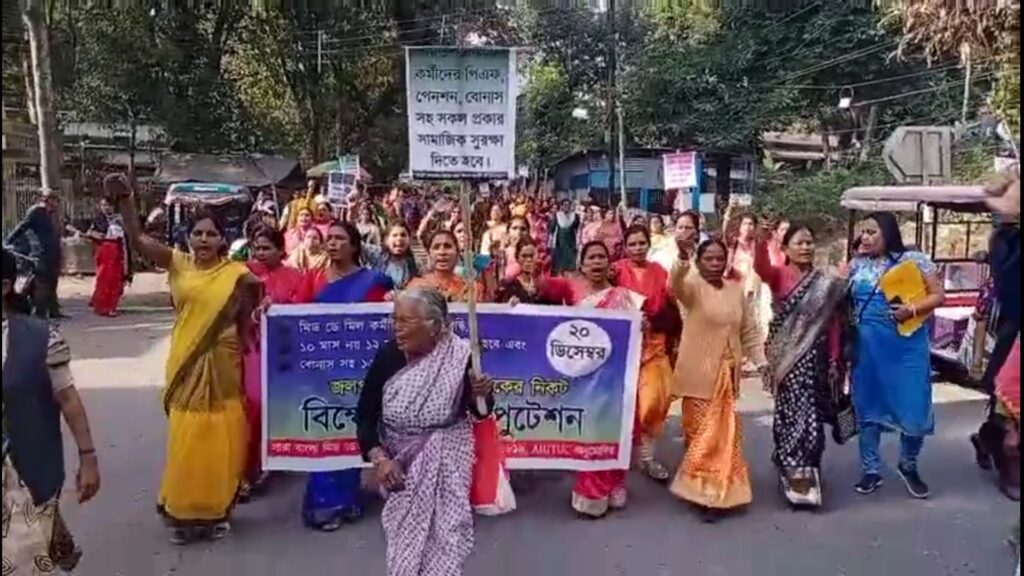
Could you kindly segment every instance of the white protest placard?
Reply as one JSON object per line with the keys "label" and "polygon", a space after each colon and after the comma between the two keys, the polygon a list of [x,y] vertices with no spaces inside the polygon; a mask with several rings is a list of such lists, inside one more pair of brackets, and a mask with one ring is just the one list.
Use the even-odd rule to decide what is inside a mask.
{"label": "white protest placard", "polygon": [[358,155],[346,155],[338,159],[338,170],[333,170],[328,173],[327,199],[330,203],[340,205],[344,205],[349,196],[354,192],[355,186],[360,178],[360,164]]}
{"label": "white protest placard", "polygon": [[506,48],[406,47],[410,169],[415,179],[505,179],[514,177],[517,78],[515,51]]}
{"label": "white protest placard", "polygon": [[668,154],[664,155],[664,184],[666,190],[678,189],[684,190],[696,187],[698,183],[698,165],[696,152],[682,152],[680,153]]}

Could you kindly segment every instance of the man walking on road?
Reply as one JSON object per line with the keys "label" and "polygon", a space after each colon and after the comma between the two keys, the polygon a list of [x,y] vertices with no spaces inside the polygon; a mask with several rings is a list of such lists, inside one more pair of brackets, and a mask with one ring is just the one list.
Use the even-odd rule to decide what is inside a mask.
{"label": "man walking on road", "polygon": [[35,237],[36,243],[33,255],[39,260],[34,273],[34,288],[32,296],[36,315],[41,317],[62,318],[57,296],[57,288],[61,267],[61,245],[57,214],[59,207],[59,200],[52,190],[43,190],[37,204],[30,208],[25,217],[6,239],[7,243],[17,246],[24,245],[29,239],[24,235],[29,232]]}

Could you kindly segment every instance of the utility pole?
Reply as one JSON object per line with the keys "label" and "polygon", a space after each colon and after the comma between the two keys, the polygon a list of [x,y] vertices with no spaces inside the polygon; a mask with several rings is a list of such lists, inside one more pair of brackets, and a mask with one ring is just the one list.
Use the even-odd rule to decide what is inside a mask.
{"label": "utility pole", "polygon": [[322,74],[323,64],[324,40],[325,34],[322,29],[317,29],[317,70],[318,74]]}
{"label": "utility pole", "polygon": [[44,191],[59,192],[61,188],[61,152],[59,148],[56,119],[53,107],[53,95],[49,39],[43,4],[43,0],[22,0],[22,19],[27,31],[31,58],[31,72],[34,91],[26,97],[33,99],[36,115],[40,154],[41,187]]}
{"label": "utility pole", "polygon": [[[615,184],[616,166],[616,159],[618,155],[616,148],[616,130],[618,90],[617,83],[617,48],[618,38],[615,0],[607,0],[607,15],[609,30],[609,47],[607,56],[609,64],[608,79],[607,126],[606,130],[608,143],[608,186],[610,203]],[[621,202],[627,202],[624,193]]]}

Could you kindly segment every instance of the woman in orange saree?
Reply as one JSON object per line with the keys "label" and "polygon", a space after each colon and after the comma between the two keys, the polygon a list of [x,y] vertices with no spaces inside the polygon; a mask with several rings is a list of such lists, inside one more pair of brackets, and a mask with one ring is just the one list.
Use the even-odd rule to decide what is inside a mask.
{"label": "woman in orange saree", "polygon": [[697,273],[691,273],[690,250],[682,246],[672,279],[673,293],[687,312],[676,365],[674,394],[683,399],[683,427],[687,452],[670,488],[674,495],[693,504],[700,510],[705,521],[714,522],[727,510],[747,505],[753,500],[748,466],[743,454],[743,433],[736,407],[739,394],[740,368],[745,357],[763,371],[766,367],[760,331],[755,316],[753,303],[747,298],[742,282],[727,275],[728,250],[721,240],[707,240],[697,250]]}
{"label": "woman in orange saree", "polygon": [[436,289],[440,292],[451,302],[465,302],[469,300],[471,286],[475,289],[478,303],[484,301],[485,294],[482,283],[478,281],[471,284],[456,273],[456,268],[459,261],[459,243],[455,234],[441,229],[432,235],[427,246],[432,270],[422,276],[411,280],[408,284],[407,289],[416,287]]}
{"label": "woman in orange saree", "polygon": [[614,263],[612,270],[616,285],[643,296],[644,319],[641,368],[638,386],[637,423],[639,437],[634,439],[639,449],[637,459],[640,470],[654,481],[665,482],[671,477],[669,470],[655,459],[655,442],[662,433],[672,401],[671,391],[673,374],[669,353],[670,342],[678,337],[682,324],[678,309],[668,293],[669,273],[658,264],[648,261],[650,234],[645,226],[632,226],[625,232],[626,258]]}

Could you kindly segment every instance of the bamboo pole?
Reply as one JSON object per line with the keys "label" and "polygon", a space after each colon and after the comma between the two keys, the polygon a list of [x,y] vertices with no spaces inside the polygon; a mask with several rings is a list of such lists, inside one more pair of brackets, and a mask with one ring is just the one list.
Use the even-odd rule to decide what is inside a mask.
{"label": "bamboo pole", "polygon": [[463,251],[464,265],[469,285],[468,304],[468,320],[469,336],[472,347],[471,364],[473,371],[477,374],[481,374],[481,365],[479,339],[479,331],[477,315],[477,294],[476,285],[477,277],[474,265],[474,251],[473,247],[474,241],[471,224],[471,204],[469,186],[464,181],[460,187],[460,201],[462,218],[466,236],[466,244]]}

